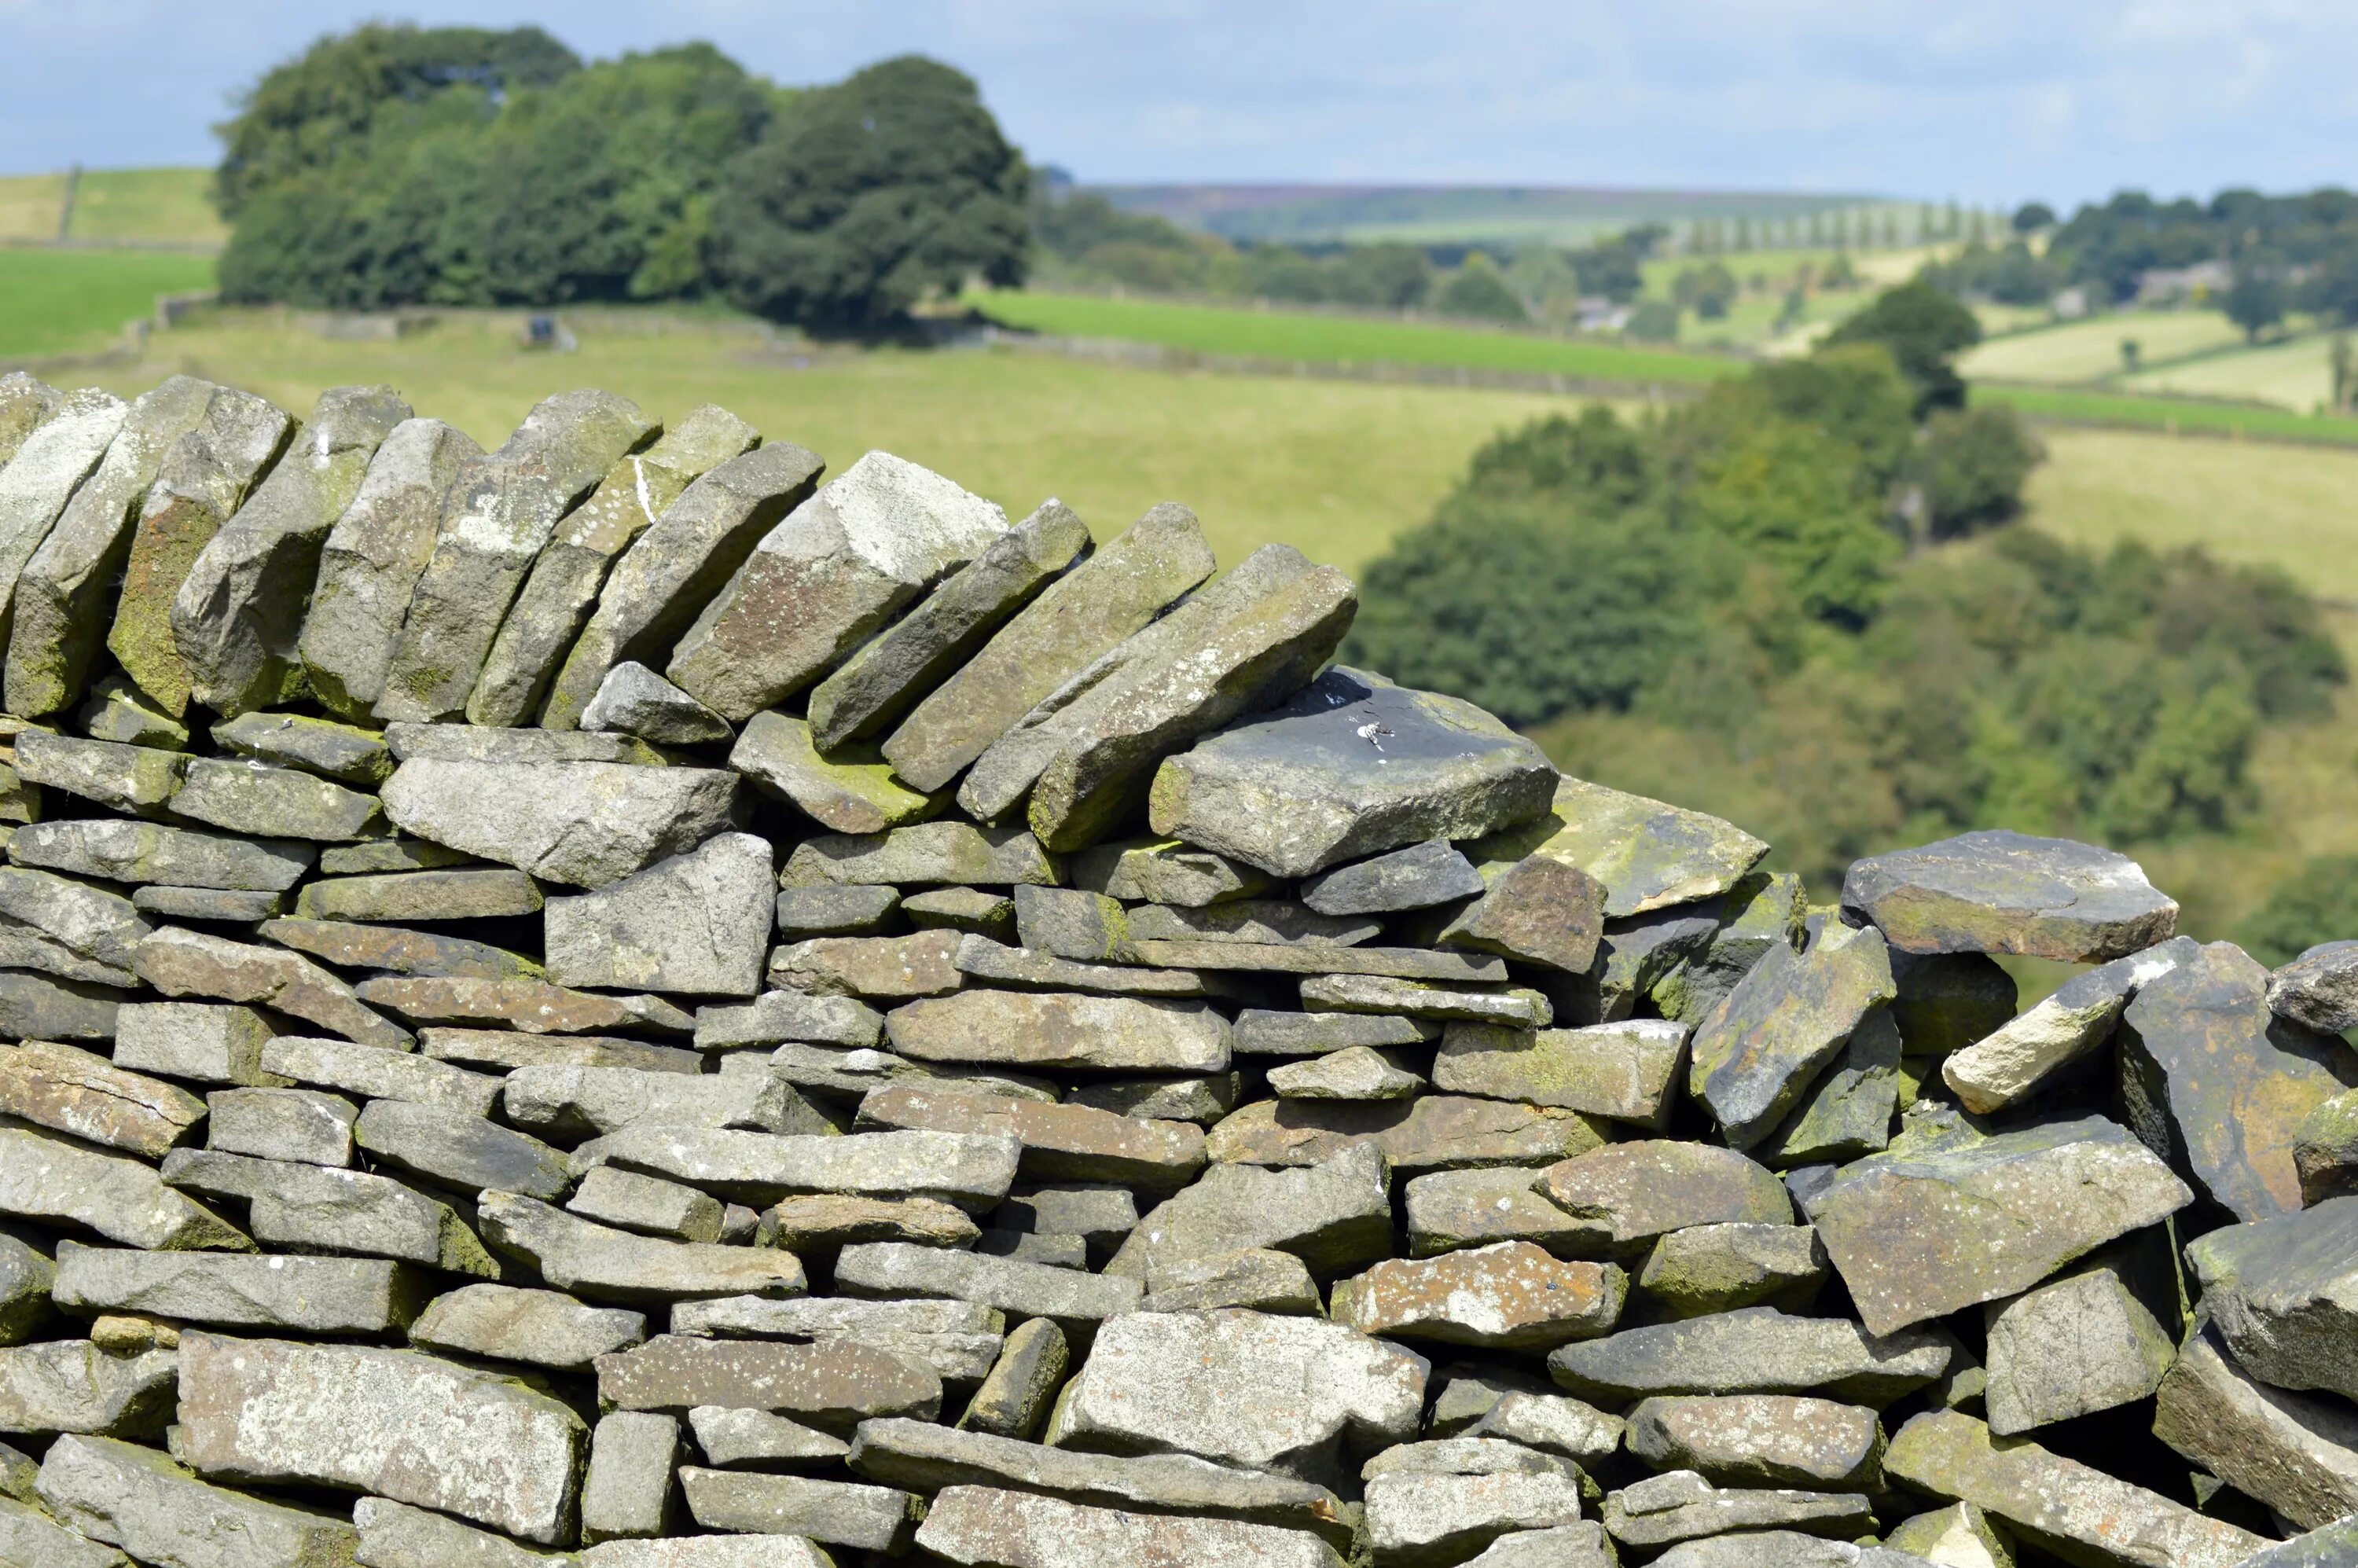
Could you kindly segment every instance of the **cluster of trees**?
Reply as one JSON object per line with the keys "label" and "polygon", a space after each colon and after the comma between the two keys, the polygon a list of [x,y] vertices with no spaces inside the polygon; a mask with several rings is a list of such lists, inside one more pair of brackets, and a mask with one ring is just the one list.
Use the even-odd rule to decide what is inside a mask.
{"label": "cluster of trees", "polygon": [[854,328],[892,319],[925,296],[976,276],[1019,282],[1029,253],[1028,171],[964,75],[918,56],[885,60],[830,87],[786,91],[751,74],[708,44],[692,44],[588,64],[540,29],[421,28],[372,24],[326,39],[264,77],[224,126],[215,199],[234,228],[220,268],[225,297],[335,308],[565,303],[719,296],[773,318]]}
{"label": "cluster of trees", "polygon": [[2186,198],[2161,203],[2142,191],[2122,190],[2102,204],[2086,204],[2063,222],[2045,204],[2030,203],[2015,215],[2019,232],[2049,232],[2044,261],[2051,287],[2083,284],[2098,304],[2132,300],[2147,271],[2223,262],[2232,268],[2232,283],[2221,303],[2232,318],[2254,334],[2280,321],[2288,310],[2309,310],[2347,325],[2358,324],[2358,194],[2331,187],[2305,193],[2274,196],[2242,189],[2222,191],[2204,203]]}
{"label": "cluster of trees", "polygon": [[[1458,692],[1543,735],[1564,765],[1626,786],[1721,811],[1770,837],[1792,868],[1832,881],[1854,857],[1974,826],[2002,825],[2132,843],[2230,826],[2249,806],[2248,758],[2264,725],[2318,717],[2346,674],[2315,603],[2277,575],[2126,545],[2098,557],[2014,523],[2038,446],[2004,406],[1966,406],[1952,358],[1977,336],[1971,314],[1928,284],[1889,291],[1806,360],[1765,363],[1682,408],[1633,424],[1600,408],[1533,425],[1487,446],[1436,514],[1369,568],[1347,656],[1409,683]],[[1928,550],[1910,546],[1987,533],[1974,549]]]}

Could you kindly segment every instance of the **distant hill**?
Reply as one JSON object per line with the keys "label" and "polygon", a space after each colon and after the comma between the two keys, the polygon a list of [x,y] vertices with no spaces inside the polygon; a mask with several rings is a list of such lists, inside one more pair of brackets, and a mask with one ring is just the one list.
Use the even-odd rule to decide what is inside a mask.
{"label": "distant hill", "polygon": [[1864,208],[1898,210],[1904,223],[1912,223],[1916,205],[1863,194],[1497,186],[1299,185],[1085,185],[1123,210],[1154,214],[1234,240],[1321,241],[1396,239],[1429,243],[1543,240],[1574,244],[1644,222],[1677,227],[1700,220],[1784,221]]}
{"label": "distant hill", "polygon": [[0,176],[0,243],[50,243],[60,240],[88,245],[216,251],[227,239],[227,229],[211,204],[211,170],[200,167],[126,169],[84,169],[73,182],[70,217],[66,207],[70,178],[64,173]]}

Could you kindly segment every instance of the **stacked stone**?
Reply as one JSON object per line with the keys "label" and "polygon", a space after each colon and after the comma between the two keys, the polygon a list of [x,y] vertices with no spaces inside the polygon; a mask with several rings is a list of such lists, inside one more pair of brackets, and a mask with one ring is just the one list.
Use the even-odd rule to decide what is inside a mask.
{"label": "stacked stone", "polygon": [[[2320,1568],[2358,1559],[2358,942],[2320,948],[2281,970],[2175,935],[2177,908],[2116,854],[1993,832],[1863,861],[1823,910],[1729,823],[1571,778],[1478,708],[1331,664],[1356,602],[1346,578],[1271,546],[1220,576],[1192,514],[1163,505],[1101,546],[1055,501],[1019,523],[937,474],[877,452],[841,473],[709,406],[667,428],[607,394],[553,396],[492,453],[373,387],[331,390],[306,420],[187,376],[132,402],[0,379],[0,608],[7,611],[0,814],[0,1565],[188,1568],[776,1568],[921,1558],[990,1568],[1866,1565]],[[2023,1012],[2001,956],[2086,966]]]}

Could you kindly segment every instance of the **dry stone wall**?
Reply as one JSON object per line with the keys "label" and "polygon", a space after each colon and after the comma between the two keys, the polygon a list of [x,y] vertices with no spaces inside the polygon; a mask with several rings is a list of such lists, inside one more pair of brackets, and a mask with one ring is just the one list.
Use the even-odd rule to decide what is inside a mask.
{"label": "dry stone wall", "polygon": [[[620,396],[558,395],[490,453],[379,387],[337,388],[303,416],[186,376],[129,402],[0,379],[0,1563],[15,1568],[806,1568],[915,1558],[991,1568],[1526,1568],[2093,1564],[2103,1568],[2326,1568],[2358,1553],[2358,942],[2322,946],[2281,970],[2176,935],[2177,907],[2115,853],[1994,831],[1862,861],[1824,909],[1731,824],[1559,774],[1532,743],[1467,704],[1335,665],[1355,587],[1279,545],[1218,571],[1192,514],[1161,505],[1105,545],[1054,500],[1018,522],[948,479],[881,452],[842,469],[708,406],[666,427]],[[2079,965],[2077,978],[2024,1011],[2003,956]]]}

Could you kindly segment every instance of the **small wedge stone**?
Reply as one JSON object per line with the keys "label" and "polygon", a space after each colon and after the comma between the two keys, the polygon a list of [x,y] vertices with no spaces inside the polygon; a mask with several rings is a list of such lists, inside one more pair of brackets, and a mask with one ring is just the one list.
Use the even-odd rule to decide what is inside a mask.
{"label": "small wedge stone", "polygon": [[727,720],[643,665],[626,661],[611,670],[580,717],[581,729],[593,731],[618,731],[657,744],[684,746],[726,742],[735,734]]}
{"label": "small wedge stone", "polygon": [[437,1296],[407,1331],[410,1343],[426,1348],[574,1370],[587,1370],[598,1357],[622,1350],[644,1341],[647,1323],[643,1314],[621,1308],[588,1306],[561,1292],[485,1283],[471,1285]]}

